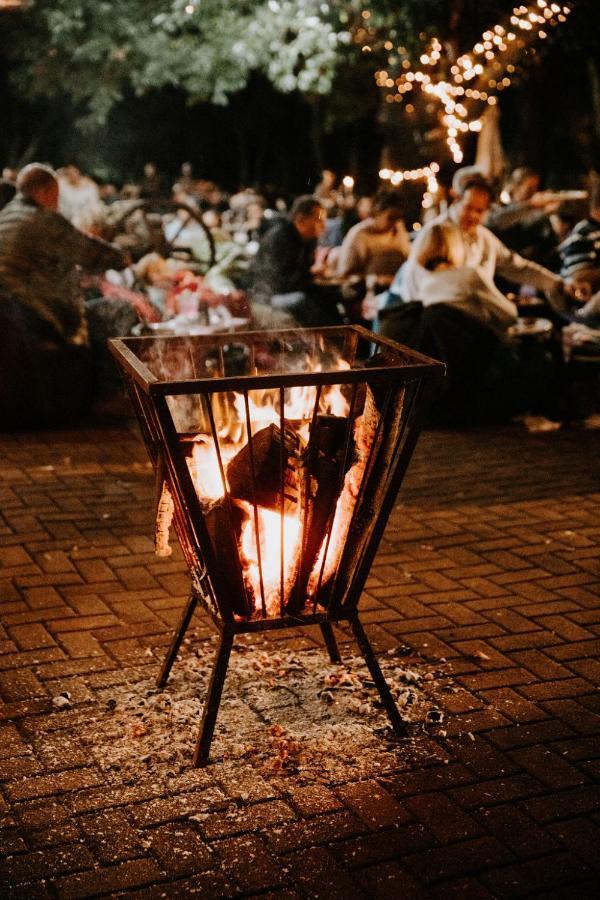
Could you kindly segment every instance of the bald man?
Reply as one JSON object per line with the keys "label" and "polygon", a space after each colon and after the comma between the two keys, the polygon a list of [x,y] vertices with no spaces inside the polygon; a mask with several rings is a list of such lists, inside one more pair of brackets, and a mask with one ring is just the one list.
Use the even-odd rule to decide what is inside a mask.
{"label": "bald man", "polygon": [[33,162],[20,171],[16,184],[17,194],[0,212],[0,289],[31,308],[65,341],[76,344],[87,343],[87,336],[83,300],[79,284],[79,267],[88,271],[103,271],[110,268],[122,269],[127,263],[121,251],[103,241],[89,237],[76,229],[58,212],[59,186],[56,174],[50,167]]}
{"label": "bald man", "polygon": [[126,262],[121,251],[102,241],[88,237],[76,229],[57,211],[59,192],[57,177],[50,167],[35,163],[23,168],[17,179],[17,195],[0,212],[0,330],[2,351],[0,355],[0,429],[27,427],[69,420],[85,411],[90,401],[91,375],[88,333],[80,284],[80,268],[93,271],[124,267]]}

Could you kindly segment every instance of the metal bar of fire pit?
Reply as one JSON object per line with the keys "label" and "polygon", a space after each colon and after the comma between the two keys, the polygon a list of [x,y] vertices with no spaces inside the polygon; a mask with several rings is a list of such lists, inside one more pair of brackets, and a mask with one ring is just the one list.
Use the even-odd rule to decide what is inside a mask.
{"label": "metal bar of fire pit", "polygon": [[[358,615],[359,598],[417,439],[428,396],[445,371],[441,364],[357,326],[300,331],[254,332],[193,337],[136,338],[111,341],[111,349],[123,373],[156,474],[158,493],[170,495],[174,527],[192,578],[191,591],[163,662],[157,683],[164,688],[194,614],[200,604],[211,617],[221,636],[208,689],[193,764],[207,764],[234,637],[239,634],[318,625],[333,664],[342,661],[332,625],[349,623],[395,733],[401,738],[407,731]],[[199,443],[215,455],[222,493],[210,494],[195,453]],[[256,390],[258,398],[271,396],[274,425],[254,427],[248,395]],[[299,416],[287,412],[288,393],[298,388],[310,405]],[[250,575],[252,548],[242,541],[242,527],[254,529],[257,578]],[[293,515],[299,527],[296,545],[286,534],[284,518]],[[276,514],[278,526],[269,531],[258,503]],[[263,551],[277,557],[268,588]],[[374,355],[367,362],[357,359],[358,344],[374,347]]]}
{"label": "metal bar of fire pit", "polygon": [[[410,425],[410,419],[414,416],[415,420],[407,438],[402,445],[395,462],[390,467],[390,483],[381,500],[380,508],[374,518],[373,528],[354,570],[354,577],[343,603],[343,608],[347,610],[356,609],[361,594],[395,501],[396,496],[415,447],[424,413],[427,407],[427,399],[422,400],[423,386],[419,384],[412,397],[409,411],[404,424],[402,438]],[[419,398],[423,401],[419,411]]]}
{"label": "metal bar of fire pit", "polygon": [[330,622],[326,621],[327,622],[322,622],[320,626],[331,661],[333,664],[341,663],[341,657],[335,636]]}
{"label": "metal bar of fire pit", "polygon": [[244,409],[246,421],[247,436],[251,476],[252,505],[257,553],[257,559],[259,574],[259,580],[261,607],[262,617],[266,617],[266,607],[263,564],[262,561],[261,538],[256,497],[256,471],[254,458],[252,429],[249,406],[248,392],[244,390]]}
{"label": "metal bar of fire pit", "polygon": [[157,686],[163,688],[166,684],[172,667],[179,651],[181,644],[199,601],[198,596],[193,589],[190,592],[190,597],[183,611],[178,625],[162,665],[159,676],[157,680]]}
{"label": "metal bar of fire pit", "polygon": [[[194,765],[200,767],[208,764],[211,745],[230,656],[236,634],[244,633],[249,630],[238,624],[225,624],[221,630],[221,634],[214,661],[206,696],[194,758]],[[369,640],[357,616],[348,620],[359,648],[376,687],[393,729],[398,738],[406,737],[407,727],[398,710]],[[341,658],[331,622],[327,619],[319,622],[331,662],[335,664],[341,663]],[[163,687],[165,682],[160,679],[159,686]]]}
{"label": "metal bar of fire pit", "polygon": [[407,727],[401,716],[395,703],[389,687],[384,677],[372,647],[362,626],[357,616],[350,620],[353,633],[380,695],[383,704],[394,731],[399,738],[407,735]]}
{"label": "metal bar of fire pit", "polygon": [[208,762],[209,754],[227,670],[229,658],[235,633],[233,627],[226,625],[222,631],[213,669],[211,675],[204,707],[196,749],[193,762],[195,766],[203,766]]}

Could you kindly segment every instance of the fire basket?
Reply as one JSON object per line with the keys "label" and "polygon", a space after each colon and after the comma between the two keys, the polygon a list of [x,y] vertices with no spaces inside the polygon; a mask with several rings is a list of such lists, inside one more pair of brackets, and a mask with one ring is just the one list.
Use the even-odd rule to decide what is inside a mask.
{"label": "fire basket", "polygon": [[[414,447],[430,391],[443,375],[444,365],[357,326],[181,337],[142,337],[111,341],[111,347],[129,391],[156,475],[158,497],[156,547],[158,555],[169,555],[169,528],[172,522],[191,575],[191,593],[157,680],[164,686],[196,607],[201,602],[221,634],[206,700],[194,760],[195,766],[207,763],[233,640],[236,634],[319,624],[331,661],[341,662],[331,623],[349,622],[395,732],[402,736],[406,729],[358,616],[358,600]],[[373,350],[367,359],[359,358],[358,346]]]}

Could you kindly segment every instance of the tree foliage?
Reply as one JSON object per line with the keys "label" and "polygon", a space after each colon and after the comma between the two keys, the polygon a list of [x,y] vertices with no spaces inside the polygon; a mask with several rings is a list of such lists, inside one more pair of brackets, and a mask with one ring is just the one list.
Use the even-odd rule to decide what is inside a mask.
{"label": "tree foliage", "polygon": [[[435,35],[444,45],[444,64],[450,65],[457,54],[469,50],[484,30],[509,15],[515,0],[117,0],[36,0],[25,13],[0,22],[11,29],[2,40],[16,94],[26,100],[63,99],[73,104],[79,125],[87,125],[92,133],[124,99],[174,87],[192,103],[206,102],[225,105],[234,97],[244,97],[243,90],[257,74],[268,79],[281,94],[295,92],[306,99],[314,112],[316,146],[321,132],[356,127],[367,121],[382,129],[396,128],[394,143],[413,146],[416,163],[426,129],[415,113],[410,122],[399,104],[387,108],[373,78],[376,69],[393,70],[410,58],[417,60],[428,40]],[[574,18],[571,41],[589,54],[597,50],[599,31],[586,25],[599,0],[573,0],[580,14]],[[428,116],[435,119],[437,107]]]}
{"label": "tree foliage", "polygon": [[[119,0],[118,4],[104,0],[38,0],[13,30],[8,48],[14,66],[13,79],[18,91],[27,98],[69,96],[81,111],[81,118],[96,126],[131,87],[139,96],[150,90],[173,85],[183,90],[191,100],[224,104],[232,94],[244,88],[253,72],[263,73],[282,92],[298,91],[307,96],[330,95],[337,76],[356,64],[362,53],[356,35],[359,28],[388,29],[407,45],[427,22],[439,21],[441,12],[448,4],[438,0],[375,0],[366,7],[358,0],[276,0]],[[364,62],[360,66],[370,73],[374,67]]]}

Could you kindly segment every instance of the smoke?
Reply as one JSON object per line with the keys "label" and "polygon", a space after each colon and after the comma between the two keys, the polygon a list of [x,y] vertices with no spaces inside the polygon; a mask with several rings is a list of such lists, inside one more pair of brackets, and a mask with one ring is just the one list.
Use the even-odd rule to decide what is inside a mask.
{"label": "smoke", "polygon": [[[276,333],[256,332],[250,336],[241,333],[231,336],[231,340],[224,344],[220,341],[211,342],[197,337],[167,337],[145,338],[137,352],[140,359],[160,382],[198,381],[203,382],[220,377],[302,374],[310,375],[317,372],[342,371],[351,366],[344,356],[344,336],[326,337],[318,330],[298,329]],[[167,401],[177,432],[189,434],[209,434],[211,430],[200,382],[197,393],[168,395]],[[232,416],[235,412],[235,398],[219,392],[212,394],[213,413],[217,427],[230,427]],[[273,408],[279,408],[278,389],[271,389]]]}

